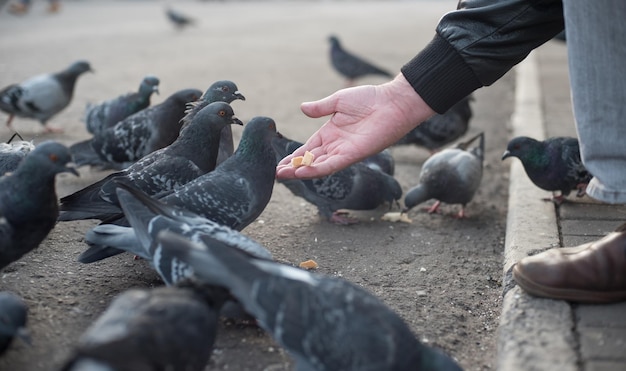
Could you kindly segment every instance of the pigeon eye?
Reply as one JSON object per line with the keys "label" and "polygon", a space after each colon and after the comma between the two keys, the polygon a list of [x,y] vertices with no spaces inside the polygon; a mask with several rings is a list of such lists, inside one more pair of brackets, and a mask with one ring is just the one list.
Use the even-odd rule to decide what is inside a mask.
{"label": "pigeon eye", "polygon": [[228,92],[229,90],[230,89],[226,86],[223,86],[222,89],[223,92]]}
{"label": "pigeon eye", "polygon": [[51,154],[50,153],[49,158],[52,162],[56,162],[58,160],[58,156],[55,154]]}
{"label": "pigeon eye", "polygon": [[226,116],[226,111],[224,110],[220,110],[218,113],[218,115],[222,117]]}

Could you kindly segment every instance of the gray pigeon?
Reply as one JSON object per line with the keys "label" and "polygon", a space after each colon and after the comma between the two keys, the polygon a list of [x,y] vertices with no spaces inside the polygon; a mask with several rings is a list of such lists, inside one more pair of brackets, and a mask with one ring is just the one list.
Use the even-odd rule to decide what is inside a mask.
{"label": "gray pigeon", "polygon": [[162,231],[158,237],[164,250],[190,265],[198,279],[216,283],[228,290],[272,337],[279,344],[294,358],[297,370],[335,371],[366,370],[384,371],[388,370],[457,371],[462,370],[451,358],[440,351],[422,344],[403,320],[380,300],[360,287],[340,278],[320,275],[273,261],[257,259],[235,248],[216,240],[209,244],[200,244],[169,231]]}
{"label": "gray pigeon", "polygon": [[353,85],[355,80],[367,75],[381,75],[390,78],[394,77],[390,72],[378,67],[358,56],[344,49],[341,44],[337,36],[332,35],[328,38],[331,44],[330,55],[331,64],[338,73],[348,80],[346,82],[347,87]]}
{"label": "gray pigeon", "polygon": [[195,286],[190,285],[179,287],[160,287],[152,289],[133,289],[125,291],[114,299],[107,309],[84,333],[61,371],[138,371],[145,370],[196,371],[204,370],[210,357],[217,332],[219,309],[228,295],[224,289],[207,286]]}
{"label": "gray pigeon", "polygon": [[555,137],[540,141],[527,137],[516,137],[509,142],[501,160],[511,157],[519,158],[530,180],[538,187],[547,191],[561,193],[549,199],[560,204],[572,190],[577,190],[577,197],[584,196],[586,188],[592,177],[581,161],[578,139],[570,137]]}
{"label": "gray pigeon", "polygon": [[[359,162],[345,169],[321,178],[305,180],[296,179],[290,180],[279,180],[279,183],[283,184],[295,195],[303,198],[317,207],[320,215],[331,222],[339,224],[346,224],[357,223],[356,219],[345,216],[343,210],[373,210],[386,203],[392,204],[401,198],[402,194],[401,186],[393,177],[382,171],[370,168],[366,163]],[[275,139],[273,143],[278,161],[296,150],[302,143],[283,137]]]}
{"label": "gray pigeon", "polygon": [[167,7],[165,10],[166,16],[171,23],[178,29],[180,30],[184,28],[195,24],[197,22],[189,16],[184,14],[181,12],[170,7]]}
{"label": "gray pigeon", "polygon": [[[412,208],[431,199],[436,199],[435,204],[427,210],[431,213],[436,212],[441,202],[452,204],[462,204],[457,217],[461,218],[465,217],[465,205],[472,200],[482,180],[484,149],[484,133],[481,132],[467,141],[460,143],[454,148],[449,148],[436,153],[429,157],[422,166],[419,177],[418,184],[407,192],[404,200],[405,206],[403,210],[405,213]],[[478,138],[480,143],[471,149],[467,147]]]}
{"label": "gray pigeon", "polygon": [[467,132],[472,115],[472,110],[469,102],[473,99],[471,95],[458,102],[443,114],[437,114],[417,126],[409,132],[393,145],[414,145],[425,148],[432,153],[462,137]]}
{"label": "gray pigeon", "polygon": [[61,132],[62,129],[47,126],[48,120],[68,106],[72,99],[77,78],[82,74],[89,71],[93,71],[89,63],[85,61],[77,61],[64,70],[53,74],[44,74],[33,77],[18,84],[9,85],[0,91],[0,110],[10,114],[6,124],[11,129],[11,122],[14,116],[36,119],[45,127],[46,132]]}
{"label": "gray pigeon", "polygon": [[[160,201],[168,205],[189,211],[224,226],[240,231],[246,227],[262,213],[271,198],[274,183],[277,160],[271,144],[272,139],[278,136],[275,123],[272,119],[265,117],[255,117],[245,125],[239,145],[234,154],[212,171],[159,197]],[[86,263],[97,261],[123,252],[121,250],[107,246],[94,245],[80,255],[79,261]],[[124,215],[120,214],[121,219],[115,220],[112,216],[107,222],[114,224],[127,225]]]}
{"label": "gray pigeon", "polygon": [[176,92],[161,103],[140,111],[120,121],[112,127],[94,136],[91,142],[91,146],[96,154],[105,162],[118,169],[124,168],[153,152],[169,145],[178,137],[187,103],[194,101],[202,95],[201,91],[196,89],[185,89]]}
{"label": "gray pigeon", "polygon": [[365,159],[361,161],[369,167],[375,170],[381,171],[391,176],[393,176],[395,172],[395,160],[390,150],[386,149]]}
{"label": "gray pigeon", "polygon": [[53,141],[39,143],[33,151],[28,154],[13,173],[0,177],[0,269],[19,259],[25,254],[36,248],[44,240],[55,225],[59,212],[58,201],[55,188],[55,176],[60,173],[68,172],[78,176],[78,172],[74,168],[66,166],[71,159],[69,151],[65,146]]}
{"label": "gray pigeon", "polygon": [[16,132],[9,140],[7,143],[0,143],[0,176],[5,175],[6,173],[14,171],[26,155],[32,151],[35,147],[32,141],[25,141],[23,140],[15,141],[13,140],[20,135]]}
{"label": "gray pigeon", "polygon": [[116,124],[127,117],[146,108],[150,105],[150,100],[153,93],[159,93],[158,87],[160,82],[158,78],[154,76],[146,76],[140,83],[138,91],[127,93],[95,105],[91,105],[87,107],[85,115],[85,122],[87,130],[94,135]]}
{"label": "gray pigeon", "polygon": [[215,169],[218,150],[220,133],[223,127],[232,124],[242,125],[241,121],[235,117],[231,106],[224,102],[216,102],[207,106],[199,112],[191,123],[181,130],[180,136],[171,145],[150,154],[126,169],[112,174],[97,182],[87,187],[61,199],[61,214],[58,220],[63,221],[86,219],[98,219],[102,220],[121,213],[115,192],[116,186],[114,180],[131,184],[140,189],[148,195],[155,195],[169,191]]}
{"label": "gray pigeon", "polygon": [[166,284],[171,285],[185,279],[192,278],[191,271],[187,265],[164,253],[156,241],[157,234],[162,230],[171,230],[194,241],[203,241],[207,236],[227,243],[262,259],[272,259],[271,253],[261,245],[244,236],[238,232],[193,213],[180,208],[167,205],[160,201],[149,197],[140,191],[125,184],[119,184],[117,191],[118,199],[131,227],[122,226],[111,224],[101,224],[88,231],[84,240],[91,246],[107,246],[125,250],[149,261],[157,271]]}
{"label": "gray pigeon", "polygon": [[1,356],[8,348],[16,336],[28,344],[30,344],[30,336],[26,327],[27,317],[27,308],[23,300],[15,294],[3,290],[0,294],[0,354]]}
{"label": "gray pigeon", "polygon": [[[193,118],[202,108],[211,103],[219,101],[230,103],[237,99],[245,101],[245,96],[239,90],[237,86],[234,82],[227,80],[222,80],[212,84],[198,100],[191,102],[187,105],[187,109],[183,118],[183,126],[191,122]],[[234,144],[231,127],[227,125],[222,131],[220,141],[220,147],[218,155],[217,164],[220,164],[234,153]]]}

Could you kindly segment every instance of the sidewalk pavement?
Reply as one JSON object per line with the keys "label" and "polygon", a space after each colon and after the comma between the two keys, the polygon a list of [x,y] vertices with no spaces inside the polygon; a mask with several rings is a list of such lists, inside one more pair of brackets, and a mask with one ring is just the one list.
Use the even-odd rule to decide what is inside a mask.
{"label": "sidewalk pavement", "polygon": [[[593,371],[626,370],[626,302],[608,305],[584,305],[533,297],[522,291],[512,279],[511,270],[514,263],[522,258],[555,246],[572,246],[599,239],[626,221],[626,206],[615,206],[598,203],[588,197],[578,199],[572,195],[569,201],[558,207],[540,199],[550,195],[533,185],[527,177],[518,159],[511,162],[509,206],[504,257],[503,305],[498,333],[497,370],[576,370]],[[516,98],[511,137],[523,135],[539,139],[555,136],[576,136],[570,100],[566,48],[563,42],[551,41],[535,51],[516,68]]]}

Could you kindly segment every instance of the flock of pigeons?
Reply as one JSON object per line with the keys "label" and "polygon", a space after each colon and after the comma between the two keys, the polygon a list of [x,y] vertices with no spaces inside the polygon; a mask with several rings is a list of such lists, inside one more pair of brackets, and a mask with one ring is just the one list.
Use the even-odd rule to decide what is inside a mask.
{"label": "flock of pigeons", "polygon": [[[0,146],[0,270],[37,247],[58,222],[97,218],[101,223],[85,233],[87,248],[77,259],[88,264],[126,251],[150,262],[165,284],[162,288],[130,290],[119,295],[81,338],[62,370],[202,370],[209,360],[220,314],[243,313],[251,317],[294,357],[298,370],[460,370],[454,359],[420,342],[400,317],[370,293],[342,279],[324,276],[274,261],[269,250],[240,232],[260,215],[272,196],[277,162],[302,144],[281,135],[271,117],[256,116],[246,123],[238,146],[234,147],[231,125],[243,125],[229,103],[246,99],[232,81],[217,81],[204,92],[194,89],[179,90],[158,105],[150,106],[151,95],[158,92],[159,79],[146,75],[137,90],[86,108],[85,124],[92,137],[68,148],[51,140],[36,145],[19,139]],[[472,114],[469,96],[443,114],[436,115],[405,136],[397,145],[415,144],[433,152],[422,167],[418,183],[405,194],[403,213],[428,200],[438,200],[429,211],[434,213],[440,202],[462,205],[458,217],[465,217],[464,208],[472,199],[481,182],[485,141],[483,132],[450,148],[443,149],[466,134]],[[394,159],[389,149],[323,179],[280,181],[294,194],[317,206],[322,218],[343,224],[355,223],[342,210],[369,210],[386,203],[399,203],[403,191],[394,177]],[[556,138],[541,142],[526,137],[511,140],[503,157],[519,157],[534,184],[565,196],[573,189],[581,190],[590,177],[581,164],[576,139]],[[8,125],[13,115],[38,119],[48,131],[47,121],[70,103],[77,78],[92,67],[80,60],[61,72],[39,76],[0,90],[0,110],[9,114]],[[26,340],[26,306],[16,295],[0,292],[0,354],[16,336]],[[67,172],[79,175],[71,163],[116,171],[59,201],[55,189],[55,174]],[[349,83],[366,74],[392,75],[342,48],[336,36],[331,36],[331,61]]]}

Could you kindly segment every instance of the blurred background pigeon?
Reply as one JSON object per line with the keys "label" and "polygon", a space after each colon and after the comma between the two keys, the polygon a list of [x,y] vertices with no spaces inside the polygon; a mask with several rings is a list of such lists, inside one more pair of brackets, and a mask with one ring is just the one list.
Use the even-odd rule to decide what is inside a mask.
{"label": "blurred background pigeon", "polygon": [[[484,132],[477,135],[464,142],[460,143],[454,148],[445,149],[434,154],[425,161],[421,169],[417,185],[407,191],[404,201],[405,207],[402,212],[406,212],[412,208],[431,199],[436,199],[435,204],[427,210],[431,213],[436,212],[442,201],[449,204],[461,204],[461,208],[457,215],[460,219],[465,217],[465,205],[472,200],[482,180],[484,152]],[[470,149],[469,147],[478,138],[479,144]]]}
{"label": "blurred background pigeon", "polygon": [[27,319],[27,307],[23,300],[17,295],[13,293],[5,291],[1,291],[0,294],[0,355],[2,355],[9,347],[15,337],[22,339],[25,343],[30,344],[30,336],[26,327]]}
{"label": "blurred background pigeon", "polygon": [[455,141],[465,135],[469,127],[469,123],[472,117],[472,111],[470,103],[473,99],[471,95],[461,100],[443,114],[436,114],[414,128],[393,145],[414,145],[425,148],[432,153]]}
{"label": "blurred background pigeon", "polygon": [[[345,169],[325,177],[305,180],[301,179],[278,180],[279,183],[283,184],[295,195],[303,198],[317,207],[320,215],[328,221],[339,224],[352,224],[359,221],[346,215],[345,210],[373,210],[386,203],[392,204],[401,198],[402,194],[401,186],[393,177],[382,171],[374,169],[361,162],[352,165]],[[303,144],[284,137],[274,139],[273,143],[277,161],[290,154]]]}
{"label": "blurred background pigeon", "polygon": [[85,61],[77,61],[64,70],[56,73],[37,75],[18,84],[9,85],[0,91],[0,109],[9,115],[6,125],[11,129],[11,122],[14,116],[36,119],[42,124],[47,132],[62,132],[62,129],[46,125],[50,119],[68,106],[72,99],[77,78],[85,72],[93,71],[89,63]]}
{"label": "blurred background pigeon", "polygon": [[[0,176],[5,175],[6,173],[14,171],[26,155],[32,151],[35,147],[32,141],[25,141],[20,137],[18,133],[14,133],[7,143],[0,143]],[[21,139],[16,140],[17,136]]]}
{"label": "blurred background pigeon", "polygon": [[71,160],[69,150],[61,144],[53,141],[46,141],[37,145],[24,159],[13,173],[0,177],[0,243],[0,269],[19,259],[25,254],[38,247],[41,242],[45,239],[56,223],[59,212],[58,200],[55,188],[55,178],[57,174],[68,172],[79,176],[74,168],[66,166]]}
{"label": "blurred background pigeon", "polygon": [[346,79],[346,86],[350,86],[354,85],[356,79],[369,75],[379,75],[387,77],[391,79],[395,76],[387,71],[372,64],[361,57],[354,54],[344,49],[341,44],[337,36],[331,35],[329,39],[331,45],[330,52],[330,60],[333,67],[340,75]]}
{"label": "blurred background pigeon", "polygon": [[552,192],[561,192],[550,199],[556,203],[561,203],[572,190],[577,190],[577,197],[585,196],[586,187],[592,177],[583,164],[580,157],[579,143],[577,138],[567,137],[554,137],[541,141],[531,138],[522,136],[514,138],[508,143],[507,148],[503,155],[502,160],[511,157],[517,157],[521,162],[528,176],[533,183],[540,188]]}
{"label": "blurred background pigeon", "polygon": [[202,109],[194,118],[192,122],[181,130],[180,135],[171,145],[150,154],[126,169],[109,175],[101,180],[61,199],[61,210],[60,221],[66,221],[84,219],[98,219],[103,220],[121,213],[115,192],[116,184],[114,180],[131,184],[149,195],[158,195],[171,190],[215,169],[221,130],[227,125],[235,124],[242,125],[241,121],[234,116],[234,112],[229,104],[224,102],[215,102]]}
{"label": "blurred background pigeon", "polygon": [[170,231],[164,231],[158,236],[164,249],[190,265],[198,279],[214,282],[228,290],[258,322],[294,359],[298,370],[361,370],[365,368],[373,370],[461,370],[454,360],[440,351],[422,344],[403,320],[380,300],[362,288],[340,278],[313,274],[301,269],[271,261],[257,259],[218,240],[206,245],[195,243]]}
{"label": "blurred background pigeon", "polygon": [[112,302],[107,309],[86,331],[81,337],[69,359],[61,370],[65,371],[104,370],[126,371],[149,370],[200,371],[205,369],[211,354],[217,331],[219,310],[227,295],[224,289],[190,284],[182,287],[162,287],[151,289],[132,289],[119,294]]}
{"label": "blurred background pigeon", "polygon": [[196,20],[189,16],[179,11],[172,8],[172,7],[168,7],[164,10],[169,21],[173,24],[175,28],[181,30],[196,23]]}
{"label": "blurred background pigeon", "polygon": [[141,82],[137,92],[130,92],[94,105],[88,105],[85,115],[85,122],[87,130],[93,134],[97,134],[129,116],[148,107],[153,93],[159,93],[158,87],[160,82],[158,78],[154,76],[146,76]]}
{"label": "blurred background pigeon", "polygon": [[[230,103],[237,99],[245,101],[245,96],[239,90],[237,86],[234,82],[227,80],[222,80],[212,84],[198,100],[188,103],[183,120],[183,126],[191,122],[196,113],[198,112],[208,104],[219,101]],[[222,131],[220,139],[220,147],[217,160],[218,165],[234,153],[234,143],[231,126],[226,126]]]}

